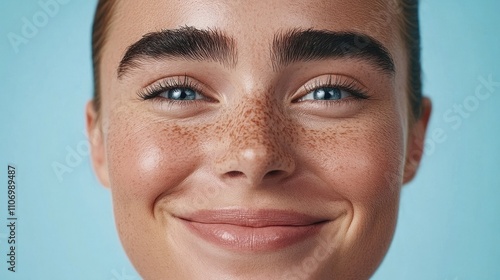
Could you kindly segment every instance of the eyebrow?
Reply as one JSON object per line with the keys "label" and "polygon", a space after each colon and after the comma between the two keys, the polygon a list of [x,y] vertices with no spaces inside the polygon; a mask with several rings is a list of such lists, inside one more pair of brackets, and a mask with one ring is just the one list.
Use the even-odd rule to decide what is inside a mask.
{"label": "eyebrow", "polygon": [[274,37],[271,54],[274,70],[279,69],[295,62],[318,60],[330,58],[334,59],[345,58],[359,59],[368,61],[381,70],[389,74],[393,75],[395,71],[394,62],[388,50],[379,42],[375,39],[365,34],[349,32],[337,32],[326,30],[314,30],[310,29],[306,30],[293,29],[288,31],[279,33]]}
{"label": "eyebrow", "polygon": [[119,79],[132,69],[140,67],[141,63],[149,59],[158,60],[167,58],[172,59],[201,60],[209,60],[217,62],[230,67],[235,66],[237,57],[234,39],[226,36],[221,32],[215,29],[200,30],[193,27],[182,27],[178,29],[169,29],[145,34],[139,41],[128,47],[126,52],[119,65],[117,72]]}
{"label": "eyebrow", "polygon": [[[273,68],[276,71],[294,62],[345,58],[358,59],[370,62],[376,67],[389,74],[393,75],[395,71],[394,62],[388,50],[377,40],[365,34],[350,32],[336,32],[328,30],[317,30],[309,29],[305,30],[293,29],[275,34],[271,49],[271,57]],[[117,69],[119,79],[131,70],[140,67],[142,63],[150,59],[156,60],[165,59],[180,59],[200,61],[207,60],[218,62],[229,67],[234,67],[237,62],[237,53],[234,39],[215,29],[200,29],[185,26],[178,29],[169,29],[146,34],[137,42],[129,46]]]}

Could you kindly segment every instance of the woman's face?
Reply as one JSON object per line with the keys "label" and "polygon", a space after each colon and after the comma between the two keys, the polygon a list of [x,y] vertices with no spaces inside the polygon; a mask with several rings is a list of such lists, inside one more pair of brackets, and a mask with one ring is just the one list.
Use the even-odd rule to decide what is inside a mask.
{"label": "woman's face", "polygon": [[404,165],[415,147],[414,126],[408,127],[406,57],[398,26],[398,12],[393,1],[340,0],[278,1],[193,0],[157,1],[122,1],[115,7],[101,63],[101,106],[98,121],[92,107],[88,106],[88,126],[93,139],[92,148],[94,165],[101,182],[111,189],[117,226],[122,243],[133,264],[145,279],[329,279],[367,279],[379,264],[388,249],[395,227],[401,185],[414,175],[415,168]]}

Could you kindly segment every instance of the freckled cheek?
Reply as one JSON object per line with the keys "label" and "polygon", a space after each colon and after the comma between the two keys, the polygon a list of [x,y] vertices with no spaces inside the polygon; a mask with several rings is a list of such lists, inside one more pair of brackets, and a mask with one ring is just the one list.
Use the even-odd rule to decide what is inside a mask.
{"label": "freckled cheek", "polygon": [[354,204],[374,205],[387,199],[396,199],[398,195],[398,189],[401,185],[402,174],[404,145],[401,135],[401,130],[396,127],[366,126],[357,128],[343,129],[336,129],[324,134],[326,138],[322,140],[318,137],[308,139],[309,155],[313,157],[319,174],[328,184],[332,190]]}
{"label": "freckled cheek", "polygon": [[193,135],[187,135],[178,128],[174,129],[170,126],[159,123],[138,129],[122,130],[118,129],[110,131],[108,135],[108,166],[110,174],[111,188],[115,199],[119,199],[133,203],[138,206],[152,207],[155,201],[159,196],[175,190],[181,182],[193,172],[197,165],[197,152],[195,146],[195,139]]}

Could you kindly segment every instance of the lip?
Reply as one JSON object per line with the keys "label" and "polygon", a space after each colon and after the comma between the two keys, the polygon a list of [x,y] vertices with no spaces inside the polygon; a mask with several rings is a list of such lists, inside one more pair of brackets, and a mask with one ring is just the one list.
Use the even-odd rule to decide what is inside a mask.
{"label": "lip", "polygon": [[219,210],[204,210],[198,211],[186,216],[177,217],[190,231],[204,240],[219,247],[240,252],[254,252],[273,251],[288,247],[313,237],[318,234],[321,228],[328,220],[314,217],[304,214],[291,211],[268,209],[251,210],[231,209],[223,209]]}

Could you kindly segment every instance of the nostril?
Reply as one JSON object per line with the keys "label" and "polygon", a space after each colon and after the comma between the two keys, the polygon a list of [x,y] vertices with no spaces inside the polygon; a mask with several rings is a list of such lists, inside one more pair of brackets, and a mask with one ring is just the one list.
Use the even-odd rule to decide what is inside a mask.
{"label": "nostril", "polygon": [[243,172],[237,171],[229,171],[231,172],[227,172],[226,175],[231,178],[243,176],[244,174]]}
{"label": "nostril", "polygon": [[283,172],[280,170],[272,170],[270,171],[266,174],[269,177],[273,177],[277,176]]}

